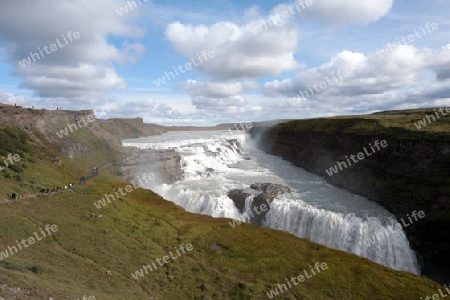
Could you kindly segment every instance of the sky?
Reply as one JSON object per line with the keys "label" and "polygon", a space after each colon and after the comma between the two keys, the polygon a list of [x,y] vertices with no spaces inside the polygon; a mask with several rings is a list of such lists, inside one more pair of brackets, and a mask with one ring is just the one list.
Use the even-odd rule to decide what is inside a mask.
{"label": "sky", "polygon": [[0,102],[27,107],[70,110],[93,109],[99,118],[126,118],[143,117],[145,122],[167,125],[210,125],[280,119],[293,119],[373,113],[377,111],[426,107],[441,107],[450,105],[450,0],[299,0],[288,2],[269,1],[257,2],[246,0],[186,1],[140,0],[133,1],[113,0],[0,0]]}

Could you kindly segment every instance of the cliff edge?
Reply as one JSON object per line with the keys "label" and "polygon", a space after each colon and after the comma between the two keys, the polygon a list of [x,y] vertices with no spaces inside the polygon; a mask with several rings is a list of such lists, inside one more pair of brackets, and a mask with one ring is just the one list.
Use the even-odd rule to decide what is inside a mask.
{"label": "cliff edge", "polygon": [[[408,220],[414,211],[424,211],[427,217],[404,227],[412,248],[419,253],[419,260],[423,265],[423,274],[439,282],[448,282],[450,278],[450,258],[448,254],[450,245],[450,116],[437,118],[436,111],[431,109],[379,113],[371,115],[327,118],[291,121],[274,126],[256,126],[251,132],[253,137],[258,140],[258,147],[271,154],[279,156],[306,170],[323,176],[330,183],[366,197],[377,202],[396,215],[398,220]],[[432,115],[436,116],[433,121]]]}

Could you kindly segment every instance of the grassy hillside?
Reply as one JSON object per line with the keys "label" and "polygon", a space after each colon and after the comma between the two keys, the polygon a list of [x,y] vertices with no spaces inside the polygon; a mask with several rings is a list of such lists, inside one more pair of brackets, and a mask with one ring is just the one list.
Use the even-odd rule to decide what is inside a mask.
{"label": "grassy hillside", "polygon": [[[70,158],[61,153],[61,146],[51,142],[42,134],[37,130],[33,130],[31,138],[23,129],[13,128],[0,128],[0,138],[8,142],[0,142],[0,166],[5,167],[4,158],[9,166],[0,172],[0,179],[2,183],[0,186],[0,199],[6,198],[6,193],[12,193],[21,194],[25,191],[33,194],[38,192],[43,188],[50,188],[58,186],[64,186],[71,182],[79,183],[80,177],[88,175],[92,167],[110,163],[121,159],[124,154],[107,147],[107,142],[101,140],[94,136],[90,130],[86,128],[82,128],[65,137],[62,143],[69,148],[81,147],[85,153],[76,153],[73,159]],[[12,164],[7,160],[8,154],[14,155],[19,154],[21,160]]]}
{"label": "grassy hillside", "polygon": [[427,124],[418,129],[415,123],[421,120],[423,122],[426,115],[432,115],[436,116],[434,109],[404,110],[400,111],[384,112],[368,115],[342,116],[301,120],[287,122],[282,125],[294,131],[298,131],[310,128],[318,131],[332,134],[336,133],[343,134],[347,133],[366,136],[373,134],[391,134],[400,139],[407,138],[423,139],[424,137],[439,138],[445,138],[446,141],[450,140],[449,131],[450,133],[450,114],[443,116],[439,113],[439,118],[434,121],[430,116],[431,122],[427,120]]}
{"label": "grassy hillside", "polygon": [[[5,217],[0,219],[0,252],[20,238],[27,238],[47,224],[58,226],[58,232],[8,258],[0,264],[0,283],[30,291],[28,299],[75,299],[84,295],[93,295],[100,299],[150,299],[151,295],[157,299],[263,299],[267,297],[266,293],[292,276],[297,276],[316,262],[326,262],[328,269],[285,292],[280,299],[410,299],[434,293],[439,289],[439,285],[423,277],[418,277],[408,273],[392,270],[351,254],[327,248],[287,233],[245,224],[232,228],[226,219],[218,219],[189,213],[149,191],[137,189],[102,209],[95,208],[92,202],[126,184],[112,181],[111,175],[101,175],[81,188],[82,194],[68,192],[0,205],[0,214]],[[182,244],[192,243],[194,250],[136,280],[130,275],[152,260],[163,257],[170,250]],[[224,250],[212,250],[215,244],[221,246]]]}

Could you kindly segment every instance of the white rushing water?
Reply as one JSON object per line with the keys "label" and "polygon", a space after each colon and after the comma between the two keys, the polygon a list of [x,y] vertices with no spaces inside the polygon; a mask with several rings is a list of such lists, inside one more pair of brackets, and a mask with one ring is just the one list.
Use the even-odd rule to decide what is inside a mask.
{"label": "white rushing water", "polygon": [[280,158],[265,153],[255,148],[249,135],[235,131],[235,133],[223,131],[170,132],[162,135],[123,141],[123,146],[133,146],[143,149],[176,149],[182,156],[183,179],[169,185],[145,186],[190,212],[245,221],[249,221],[249,210],[252,199],[248,199],[242,214],[226,194],[233,189],[248,189],[252,183],[276,183],[291,187],[291,194],[278,195],[270,205],[270,209],[263,222],[263,226],[290,232],[296,235],[330,247],[363,256],[373,261],[395,269],[408,271],[415,274],[420,273],[415,256],[403,231],[393,229],[396,222],[394,216],[379,205],[365,198],[328,184],[323,178],[296,167]]}

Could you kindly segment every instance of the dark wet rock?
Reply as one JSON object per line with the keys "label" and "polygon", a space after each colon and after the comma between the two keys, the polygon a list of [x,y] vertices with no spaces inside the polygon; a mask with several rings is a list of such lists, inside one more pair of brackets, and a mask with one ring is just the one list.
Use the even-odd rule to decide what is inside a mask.
{"label": "dark wet rock", "polygon": [[230,139],[232,140],[228,140],[229,145],[226,145],[226,147],[237,152],[237,153],[241,153],[241,146],[238,140],[236,139]]}
{"label": "dark wet rock", "polygon": [[262,226],[264,220],[266,215],[270,209],[270,204],[273,200],[273,197],[271,197],[266,194],[260,194],[254,198],[252,202],[251,207],[252,214],[251,223],[255,225]]}
{"label": "dark wet rock", "polygon": [[[254,212],[254,216],[252,219],[253,224],[261,226],[265,217],[265,216],[270,209],[270,204],[277,195],[285,193],[290,193],[290,188],[279,184],[265,183],[256,183],[249,186],[255,190],[262,192],[254,198],[252,202],[251,208]],[[262,211],[263,207],[267,207],[267,211]]]}
{"label": "dark wet rock", "polygon": [[290,193],[290,188],[279,184],[265,183],[255,183],[250,186],[250,188],[260,191],[261,191],[272,199],[269,200],[272,201],[278,194],[289,193]]}
{"label": "dark wet rock", "polygon": [[233,200],[233,201],[235,205],[241,213],[243,213],[245,206],[245,201],[248,196],[250,196],[250,194],[245,192],[242,191],[244,190],[240,190],[236,189],[237,190],[232,190],[228,192],[228,197]]}
{"label": "dark wet rock", "polygon": [[235,205],[241,213],[245,213],[246,215],[250,217],[250,222],[255,225],[262,226],[265,216],[270,209],[270,204],[277,195],[285,193],[290,193],[290,188],[279,184],[265,183],[256,183],[249,186],[253,189],[261,192],[252,199],[249,211],[244,212],[245,206],[245,201],[251,194],[238,189],[232,190],[228,193],[228,197],[232,199]]}

